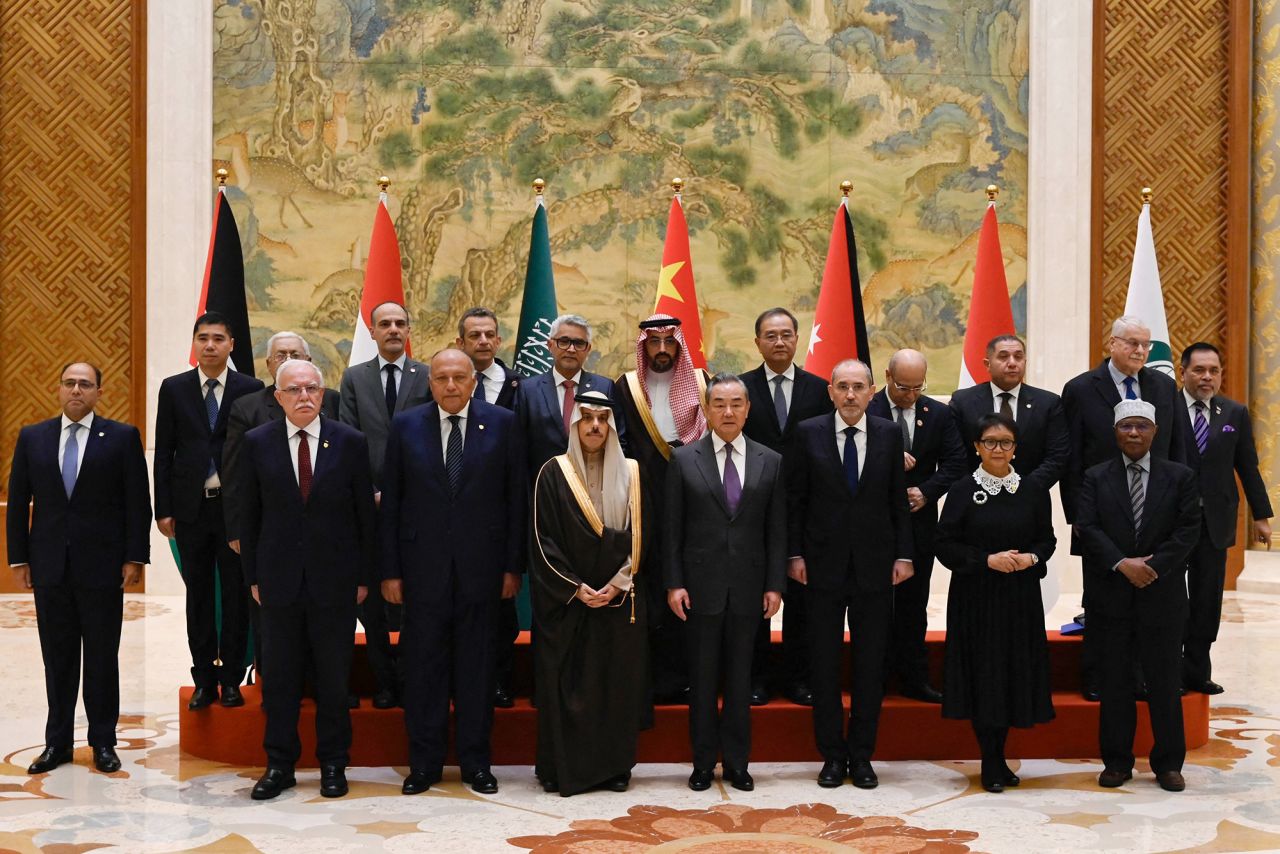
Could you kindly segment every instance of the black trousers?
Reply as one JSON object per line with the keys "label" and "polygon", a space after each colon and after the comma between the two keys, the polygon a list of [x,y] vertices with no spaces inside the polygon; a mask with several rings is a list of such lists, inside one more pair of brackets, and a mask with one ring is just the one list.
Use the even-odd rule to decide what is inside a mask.
{"label": "black trousers", "polygon": [[[810,588],[808,594],[811,663],[810,686],[814,697],[813,722],[817,746],[825,760],[869,760],[874,752],[883,693],[884,672],[890,634],[892,590],[874,591],[821,590]],[[844,728],[840,670],[846,612],[850,631],[850,685],[851,703],[847,736]]]}
{"label": "black trousers", "polygon": [[[203,500],[196,521],[176,523],[176,540],[182,567],[181,572],[186,588],[186,616],[188,641],[193,663],[191,670],[196,687],[213,687],[217,684],[238,685],[244,679],[248,626],[248,591],[244,584],[240,558],[227,544],[221,497]],[[221,594],[221,630],[215,620],[215,579]]]}
{"label": "black trousers", "polygon": [[784,606],[782,613],[782,641],[785,682],[790,686],[808,685],[810,680],[809,629],[807,587],[788,576],[783,594]]}
{"label": "black trousers", "polygon": [[1101,700],[1099,735],[1102,760],[1107,770],[1130,771],[1134,764],[1133,741],[1136,728],[1136,702],[1133,691],[1134,663],[1140,663],[1146,680],[1149,711],[1154,739],[1149,761],[1153,772],[1180,771],[1185,758],[1185,739],[1180,691],[1180,653],[1183,629],[1182,622],[1161,626],[1139,625],[1130,619],[1099,615],[1096,609],[1089,617],[1089,631],[1094,632],[1103,654],[1099,661]]}
{"label": "black trousers", "polygon": [[495,685],[510,692],[513,687],[515,652],[515,644],[520,632],[519,621],[515,598],[499,600],[495,622]]}
{"label": "black trousers", "polygon": [[1218,635],[1226,570],[1227,550],[1213,547],[1206,527],[1202,521],[1200,537],[1189,558],[1187,579],[1189,598],[1189,613],[1183,641],[1182,678],[1186,684],[1198,684],[1212,679],[1210,650]]}
{"label": "black trousers", "polygon": [[44,670],[48,710],[44,742],[48,747],[68,748],[72,746],[76,705],[83,655],[83,696],[88,724],[88,743],[96,748],[116,745],[115,733],[119,715],[119,676],[118,655],[122,621],[123,593],[119,587],[89,589],[65,583],[51,586],[35,586],[33,590]]}
{"label": "black trousers", "polygon": [[930,680],[926,643],[927,617],[931,576],[934,564],[934,553],[921,549],[921,539],[917,537],[912,577],[893,587],[893,609],[891,643],[891,668],[902,688],[927,685]]}
{"label": "black trousers", "polygon": [[448,589],[438,599],[428,602],[407,602],[402,614],[401,657],[405,679],[404,706],[412,769],[437,777],[443,765],[447,747],[450,686],[452,681],[455,716],[456,752],[463,775],[490,766],[490,738],[493,716],[494,664],[494,637],[498,598],[479,602],[464,600],[457,595],[456,579],[459,567],[450,570]]}
{"label": "black trousers", "polygon": [[360,620],[364,628],[366,639],[366,654],[378,691],[392,690],[399,693],[399,676],[396,661],[391,648],[387,616],[387,605],[381,594],[380,584],[375,581],[368,585],[368,595],[359,608]]}
{"label": "black trousers", "polygon": [[267,717],[264,745],[269,767],[291,770],[302,754],[298,729],[299,709],[307,673],[311,672],[316,703],[316,758],[320,764],[347,765],[352,736],[347,697],[354,638],[356,611],[354,592],[350,604],[338,606],[323,606],[304,600],[289,606],[265,606],[260,609],[264,654],[268,675],[262,681],[264,705]]}
{"label": "black trousers", "polygon": [[[736,615],[726,611],[711,616],[688,611],[690,695],[689,723],[694,768],[711,770],[722,755],[724,768],[744,771],[748,766],[751,741],[750,700],[753,650],[759,618],[754,615]],[[723,709],[717,710],[717,696],[722,675],[724,686]]]}
{"label": "black trousers", "polygon": [[[646,585],[646,595],[650,596],[648,604],[650,657],[654,699],[661,700],[684,691],[689,685],[689,674],[687,670],[687,624],[676,617],[667,604],[665,587],[661,584]],[[654,560],[646,568],[659,566]],[[655,571],[654,579],[660,576],[660,568]]]}

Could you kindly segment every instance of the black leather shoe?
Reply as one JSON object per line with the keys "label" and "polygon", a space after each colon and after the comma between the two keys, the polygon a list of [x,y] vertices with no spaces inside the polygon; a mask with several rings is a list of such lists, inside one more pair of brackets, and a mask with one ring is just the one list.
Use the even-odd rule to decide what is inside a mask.
{"label": "black leather shoe", "polygon": [[103,773],[113,773],[120,770],[121,766],[121,762],[112,746],[105,746],[101,747],[93,747],[92,751],[93,755],[93,763],[96,769]]}
{"label": "black leather shoe", "polygon": [[514,707],[514,700],[508,689],[500,686],[495,689],[493,700],[494,707],[508,709]]}
{"label": "black leather shoe", "polygon": [[624,772],[606,781],[602,786],[607,790],[620,793],[628,790],[631,777],[631,772]]}
{"label": "black leather shoe", "polygon": [[1094,686],[1086,686],[1081,692],[1084,699],[1091,702],[1100,702],[1100,691]]}
{"label": "black leather shoe", "polygon": [[767,705],[770,699],[770,695],[763,683],[757,683],[752,686],[750,700],[751,706],[760,706]]}
{"label": "black leather shoe", "polygon": [[462,776],[462,782],[469,785],[474,792],[482,794],[495,794],[498,790],[498,783],[496,779],[488,768],[480,768]]}
{"label": "black leather shoe", "polygon": [[373,695],[372,704],[375,709],[390,709],[397,707],[398,699],[396,693],[393,689],[383,689],[378,691]]}
{"label": "black leather shoe", "polygon": [[807,685],[801,684],[795,684],[787,691],[787,697],[792,703],[803,706],[813,706],[813,696],[812,692]]}
{"label": "black leather shoe", "polygon": [[1006,765],[1000,778],[1002,785],[1007,788],[1014,788],[1019,786],[1021,782],[1020,777],[1016,774]]}
{"label": "black leather shoe", "polygon": [[559,792],[558,781],[552,778],[539,776],[535,772],[535,777],[541,786],[544,792],[549,793],[554,793]]}
{"label": "black leather shoe", "polygon": [[836,788],[842,786],[847,775],[848,765],[845,760],[829,760],[824,763],[817,778],[818,786],[825,788]]}
{"label": "black leather shoe", "polygon": [[218,692],[216,687],[203,687],[197,686],[194,691],[188,704],[188,710],[194,711],[203,709],[211,705],[214,701],[218,699]]}
{"label": "black leather shoe", "polygon": [[688,787],[694,791],[704,791],[709,789],[714,779],[714,769],[699,769],[695,768],[688,779]]}
{"label": "black leather shoe", "polygon": [[1185,788],[1185,781],[1182,774],[1177,771],[1166,771],[1156,775],[1157,782],[1163,790],[1173,792],[1182,792]]}
{"label": "black leather shoe", "polygon": [[654,700],[655,705],[689,705],[689,688],[685,687],[666,692],[656,693]]}
{"label": "black leather shoe", "polygon": [[1107,769],[1101,772],[1098,779],[1098,783],[1101,787],[1110,788],[1115,788],[1120,786],[1132,779],[1132,772]]}
{"label": "black leather shoe", "polygon": [[275,768],[268,768],[255,784],[250,796],[254,800],[267,800],[275,798],[283,791],[296,785],[296,780],[292,771]]}
{"label": "black leather shoe", "polygon": [[913,685],[904,685],[900,692],[902,696],[923,702],[933,704],[941,704],[943,700],[943,694],[927,683],[920,683]]}
{"label": "black leather shoe", "polygon": [[980,777],[982,787],[985,791],[993,793],[1000,793],[1004,791],[1004,787],[1001,781],[988,776],[984,774]]}
{"label": "black leather shoe", "polygon": [[419,794],[428,790],[430,786],[440,781],[440,774],[432,775],[423,770],[412,769],[406,777],[402,785],[402,794],[409,795]]}
{"label": "black leather shoe", "polygon": [[237,685],[224,685],[221,687],[220,704],[224,707],[230,708],[244,706],[245,701]]}
{"label": "black leather shoe", "polygon": [[1204,680],[1203,682],[1195,683],[1190,683],[1187,687],[1194,691],[1208,695],[1217,695],[1223,693],[1225,689],[1223,686],[1211,680]]}
{"label": "black leather shoe", "polygon": [[337,765],[324,765],[321,769],[321,779],[320,794],[326,798],[336,798],[345,796],[349,790],[344,767]]}
{"label": "black leather shoe", "polygon": [[742,791],[754,791],[754,783],[753,779],[748,771],[744,769],[740,770],[727,768],[724,768],[722,772],[722,779],[731,784],[733,788]]}
{"label": "black leather shoe", "polygon": [[32,775],[46,773],[53,770],[60,765],[73,762],[73,751],[71,747],[61,748],[47,747],[27,769],[28,773]]}
{"label": "black leather shoe", "polygon": [[849,772],[854,786],[863,789],[875,789],[878,785],[878,778],[868,760],[856,760],[851,763]]}

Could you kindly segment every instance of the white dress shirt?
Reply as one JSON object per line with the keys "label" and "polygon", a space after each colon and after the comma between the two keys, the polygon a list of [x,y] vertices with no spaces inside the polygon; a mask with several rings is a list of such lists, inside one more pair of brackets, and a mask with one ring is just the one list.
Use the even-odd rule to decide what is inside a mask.
{"label": "white dress shirt", "polygon": [[[1194,430],[1194,426],[1196,411],[1195,407],[1198,403],[1204,407],[1203,414],[1207,425],[1210,418],[1210,405],[1212,401],[1199,401],[1190,394],[1184,388],[1182,392],[1184,397],[1185,403],[1190,424]],[[1194,440],[1194,431],[1192,437]]]}
{"label": "white dress shirt", "polygon": [[1009,403],[1013,419],[1017,421],[1018,403],[1022,385],[1021,383],[1006,392],[993,382],[989,383],[992,395],[993,412],[1000,412],[1002,403],[1001,394],[1007,393],[1011,395]]}
{"label": "white dress shirt", "polygon": [[670,405],[670,391],[672,378],[674,371],[663,373],[649,371],[646,378],[646,387],[650,400],[650,408],[655,424],[663,438],[669,442],[678,441],[680,436]]}
{"label": "white dress shirt", "polygon": [[[1113,360],[1108,360],[1107,364],[1108,370],[1113,381],[1122,400],[1127,399],[1127,389],[1124,381],[1128,377],[1115,367]],[[1133,391],[1139,401],[1143,398],[1140,383],[1136,374],[1133,378]]]}
{"label": "white dress shirt", "polygon": [[291,460],[296,480],[300,485],[298,460],[299,448],[301,441],[307,441],[310,455],[312,474],[315,473],[320,445],[320,418],[318,414],[309,424],[300,428],[287,421],[289,444],[291,455]]}
{"label": "white dress shirt", "polygon": [[494,360],[486,370],[479,372],[481,379],[477,380],[483,382],[485,399],[488,403],[496,403],[498,397],[502,390],[506,377],[502,367]]}
{"label": "white dress shirt", "polygon": [[855,425],[847,425],[838,410],[834,414],[834,427],[836,434],[836,445],[842,465],[845,457],[846,439],[844,431],[850,426],[856,427],[857,431],[853,437],[857,454],[858,473],[860,478],[865,466],[867,433],[866,432],[866,416],[865,412]]}
{"label": "white dress shirt", "polygon": [[78,422],[74,422],[64,414],[61,419],[61,430],[58,448],[58,461],[59,471],[62,470],[67,441],[70,435],[69,426],[74,423],[78,423],[83,429],[78,431],[76,436],[78,448],[75,471],[78,476],[84,457],[94,417],[94,412],[90,411]]}
{"label": "white dress shirt", "polygon": [[[441,407],[439,409],[441,442],[443,459],[447,462],[449,436],[452,429],[452,422],[448,419],[452,416]],[[465,446],[465,440],[468,423],[469,407],[469,400],[457,415],[461,417],[458,425],[462,433],[463,448]]]}
{"label": "white dress shirt", "polygon": [[402,380],[405,369],[407,358],[406,354],[402,354],[395,362],[390,362],[379,354],[377,357],[378,361],[379,377],[379,384],[385,391],[386,381],[385,367],[389,364],[394,364],[398,370],[392,372],[397,394],[402,386]]}
{"label": "white dress shirt", "polygon": [[[220,413],[228,376],[230,371],[229,366],[224,366],[222,373],[216,377],[211,377],[205,374],[201,368],[197,367],[198,377],[200,382],[202,398],[207,402],[207,397],[209,390],[206,384],[210,379],[216,379],[218,383],[213,390],[218,407]],[[219,473],[216,469],[207,477],[204,485],[205,489],[221,488]]]}
{"label": "white dress shirt", "polygon": [[784,377],[781,384],[788,414],[790,411],[794,386],[795,366],[792,362],[783,373],[776,373],[765,363],[764,369],[770,400],[772,402],[776,385],[774,381],[776,377]]}
{"label": "white dress shirt", "polygon": [[725,447],[731,444],[734,452],[734,463],[738,473],[740,486],[745,485],[746,459],[745,455],[746,443],[745,435],[740,433],[732,443],[726,443],[717,433],[711,432],[713,447],[715,451],[715,458],[722,485],[724,481],[726,459]]}
{"label": "white dress shirt", "polygon": [[[557,371],[553,370],[552,375],[555,385],[556,394],[560,412],[563,412],[566,389],[563,384],[566,378]],[[581,393],[582,371],[580,370],[571,378],[574,383],[574,394]]]}

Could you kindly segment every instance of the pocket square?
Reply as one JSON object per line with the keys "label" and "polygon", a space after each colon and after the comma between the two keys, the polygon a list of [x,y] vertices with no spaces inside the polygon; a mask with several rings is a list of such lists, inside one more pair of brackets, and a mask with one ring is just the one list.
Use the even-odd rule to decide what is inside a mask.
{"label": "pocket square", "polygon": [[1222,433],[1232,433],[1236,432],[1236,428],[1229,424],[1222,426]]}

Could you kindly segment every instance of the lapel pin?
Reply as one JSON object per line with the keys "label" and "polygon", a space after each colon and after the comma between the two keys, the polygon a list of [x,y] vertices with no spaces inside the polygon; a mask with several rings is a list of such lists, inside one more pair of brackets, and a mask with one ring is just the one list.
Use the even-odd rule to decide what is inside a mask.
{"label": "lapel pin", "polygon": [[328,448],[329,446],[329,441],[325,441],[321,443],[323,448]]}
{"label": "lapel pin", "polygon": [[511,387],[517,387],[518,385],[518,380],[514,379],[512,379],[510,383]]}
{"label": "lapel pin", "polygon": [[918,419],[917,422],[917,426],[919,427],[923,427],[923,420]]}
{"label": "lapel pin", "polygon": [[98,432],[99,437],[105,437],[105,432],[100,431],[99,434]]}
{"label": "lapel pin", "polygon": [[1220,416],[1222,411],[1220,407],[1215,407],[1215,414]]}
{"label": "lapel pin", "polygon": [[924,412],[928,412],[929,410],[928,406],[926,405],[921,407]]}
{"label": "lapel pin", "polygon": [[416,373],[416,367],[412,367],[412,365],[409,369],[410,372],[412,373]]}
{"label": "lapel pin", "polygon": [[477,427],[480,431],[485,429],[485,425],[483,424],[478,424]]}

